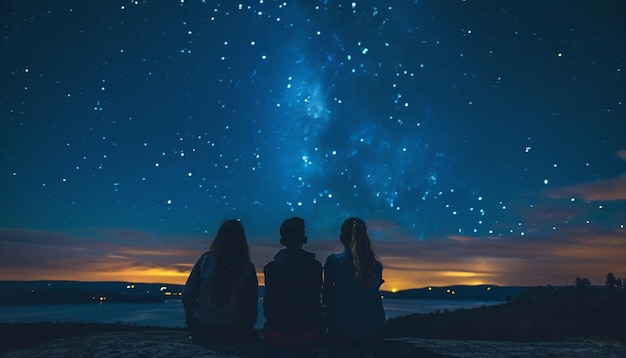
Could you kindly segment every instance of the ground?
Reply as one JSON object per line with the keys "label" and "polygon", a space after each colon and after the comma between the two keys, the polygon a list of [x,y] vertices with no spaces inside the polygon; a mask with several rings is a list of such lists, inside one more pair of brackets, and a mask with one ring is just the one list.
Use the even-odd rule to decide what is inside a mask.
{"label": "ground", "polygon": [[248,344],[205,346],[195,345],[189,338],[184,330],[159,330],[155,331],[115,332],[93,334],[86,336],[61,339],[30,348],[7,353],[5,357],[170,357],[189,357],[193,356],[214,357],[280,357],[284,358],[331,357],[468,357],[520,357],[570,357],[579,358],[598,357],[608,358],[626,357],[626,347],[622,344],[598,341],[540,342],[525,343],[481,341],[444,340],[409,338],[386,339],[379,342],[365,345],[351,345],[321,344],[313,347],[281,347],[269,346],[260,341]]}

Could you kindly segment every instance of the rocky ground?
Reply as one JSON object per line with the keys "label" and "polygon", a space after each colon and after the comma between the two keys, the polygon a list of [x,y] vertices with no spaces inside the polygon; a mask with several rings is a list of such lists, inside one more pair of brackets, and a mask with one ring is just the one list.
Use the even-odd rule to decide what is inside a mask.
{"label": "rocky ground", "polygon": [[608,358],[626,357],[626,348],[623,344],[597,341],[569,342],[542,342],[524,343],[481,341],[464,341],[406,338],[387,339],[382,341],[365,345],[342,345],[325,343],[310,347],[284,347],[268,346],[260,340],[249,344],[202,346],[192,343],[184,330],[162,330],[158,331],[118,332],[102,333],[56,340],[31,348],[5,353],[4,357],[172,357],[295,357],[299,358],[316,357],[467,357],[582,357],[599,357]]}

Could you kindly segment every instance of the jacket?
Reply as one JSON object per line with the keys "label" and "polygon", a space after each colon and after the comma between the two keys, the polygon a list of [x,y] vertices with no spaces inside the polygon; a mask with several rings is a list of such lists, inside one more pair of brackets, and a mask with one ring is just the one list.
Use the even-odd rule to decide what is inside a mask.
{"label": "jacket", "polygon": [[330,255],[327,259],[324,266],[324,276],[323,299],[324,304],[328,305],[329,319],[329,331],[343,338],[358,340],[376,337],[380,332],[385,320],[385,314],[379,290],[380,285],[384,282],[382,278],[382,264],[377,260],[374,269],[374,276],[369,285],[364,286],[356,280],[352,254],[348,249],[340,253]]}
{"label": "jacket", "polygon": [[266,326],[280,332],[290,333],[299,332],[316,327],[321,327],[323,310],[321,303],[322,271],[321,263],[315,259],[315,254],[300,249],[282,249],[275,255],[274,260],[270,262],[264,267],[265,283],[265,295],[263,300],[264,314],[266,321]]}
{"label": "jacket", "polygon": [[219,304],[208,301],[208,290],[211,277],[213,262],[213,254],[209,252],[202,255],[195,264],[189,276],[182,293],[182,300],[186,317],[187,325],[192,328],[197,325],[218,326],[235,326],[245,329],[252,329],[257,320],[258,312],[258,282],[254,266],[251,262],[247,262],[236,285],[236,294],[233,300]]}

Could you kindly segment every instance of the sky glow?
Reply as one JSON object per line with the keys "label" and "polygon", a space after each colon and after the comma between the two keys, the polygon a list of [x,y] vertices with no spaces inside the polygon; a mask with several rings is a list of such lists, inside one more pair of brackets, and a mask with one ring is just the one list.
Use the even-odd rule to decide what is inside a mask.
{"label": "sky glow", "polygon": [[624,112],[626,44],[615,36],[626,32],[624,2],[454,1],[343,2],[331,1],[305,2],[275,1],[218,2],[200,0],[175,2],[134,1],[6,3],[1,12],[0,105],[0,280],[56,279],[183,283],[192,264],[208,246],[223,219],[240,218],[246,230],[261,283],[263,266],[279,248],[278,227],[289,216],[305,218],[310,249],[323,263],[328,253],[340,251],[338,228],[345,217],[360,216],[368,223],[374,249],[384,265],[385,289],[483,283],[506,285],[572,284],[578,275],[600,285],[608,271],[626,277],[626,116]]}

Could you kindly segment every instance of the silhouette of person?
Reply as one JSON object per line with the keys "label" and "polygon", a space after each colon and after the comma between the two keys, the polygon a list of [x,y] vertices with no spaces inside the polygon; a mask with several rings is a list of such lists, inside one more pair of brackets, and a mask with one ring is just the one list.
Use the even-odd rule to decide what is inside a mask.
{"label": "silhouette of person", "polygon": [[226,220],[220,227],[208,251],[201,256],[195,264],[188,278],[182,293],[182,301],[185,313],[187,326],[195,343],[209,343],[227,341],[236,341],[252,338],[253,328],[258,316],[258,283],[255,268],[250,259],[248,244],[243,226],[239,220]]}
{"label": "silhouette of person", "polygon": [[303,246],[307,241],[305,234],[305,221],[297,216],[284,220],[280,228],[280,242],[285,248],[280,250],[275,256],[273,261],[264,266],[265,284],[265,295],[263,300],[264,314],[266,321],[263,331],[263,339],[270,344],[276,344],[293,345],[311,343],[321,338],[322,317],[323,309],[320,301],[322,282],[322,266],[313,253],[303,250]]}
{"label": "silhouette of person", "polygon": [[382,264],[377,259],[372,249],[365,222],[361,218],[352,217],[345,220],[341,227],[339,238],[345,249],[343,252],[329,255],[324,266],[324,281],[322,295],[322,299],[327,311],[328,334],[331,339],[344,340],[367,340],[378,337],[385,320],[385,314],[379,290],[380,285],[384,282],[382,278]]}

